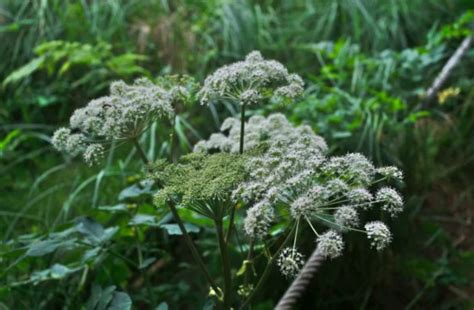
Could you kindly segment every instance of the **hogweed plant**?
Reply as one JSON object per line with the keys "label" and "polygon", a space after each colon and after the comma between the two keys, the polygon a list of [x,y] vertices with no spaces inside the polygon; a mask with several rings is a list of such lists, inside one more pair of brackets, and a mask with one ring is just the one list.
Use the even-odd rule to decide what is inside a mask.
{"label": "hogweed plant", "polygon": [[[278,61],[264,60],[259,52],[252,52],[242,61],[221,68],[207,78],[198,94],[202,105],[229,99],[241,106],[240,118],[226,118],[219,132],[196,144],[193,153],[182,157],[176,164],[160,158],[150,164],[138,142],[140,136],[155,120],[166,120],[174,115],[173,104],[175,96],[185,91],[178,88],[162,88],[147,80],[138,80],[131,86],[119,81],[112,84],[109,96],[93,100],[84,108],[77,110],[70,119],[70,128],[61,128],[54,134],[53,143],[57,149],[74,154],[82,153],[87,163],[97,163],[104,153],[106,145],[113,141],[130,142],[136,147],[148,169],[147,177],[160,187],[154,198],[154,204],[159,208],[168,207],[182,232],[187,246],[210,286],[210,294],[216,296],[225,310],[238,305],[242,308],[248,306],[264,284],[273,266],[278,266],[283,276],[290,279],[296,276],[304,264],[304,256],[298,249],[298,236],[303,229],[308,229],[314,233],[317,251],[326,258],[333,259],[343,255],[345,246],[344,235],[351,233],[364,234],[372,248],[380,252],[390,244],[393,236],[386,224],[376,218],[367,219],[370,209],[379,209],[393,218],[403,211],[403,199],[396,190],[383,184],[402,182],[402,172],[395,167],[376,168],[363,154],[351,153],[341,156],[329,156],[327,143],[307,125],[293,126],[284,115],[254,116],[245,121],[245,106],[273,99],[294,100],[303,92],[303,81],[298,75],[292,74]],[[185,208],[213,221],[222,262],[222,287],[209,271],[178,212],[180,208]],[[237,266],[232,266],[229,251],[235,241],[242,249],[242,230],[247,237],[246,256],[238,272],[233,273]],[[267,257],[266,268],[258,275],[255,270],[255,262],[262,257]],[[274,227],[286,227],[278,239],[270,233]],[[262,255],[257,255],[256,250],[262,250]]]}

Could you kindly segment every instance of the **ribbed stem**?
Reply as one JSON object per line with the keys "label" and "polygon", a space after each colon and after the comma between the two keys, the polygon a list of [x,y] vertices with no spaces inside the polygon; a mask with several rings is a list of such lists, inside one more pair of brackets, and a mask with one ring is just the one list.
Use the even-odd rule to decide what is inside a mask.
{"label": "ribbed stem", "polygon": [[244,143],[245,125],[245,104],[241,103],[241,125],[240,140],[240,144],[239,153],[242,154],[243,154],[244,148]]}
{"label": "ribbed stem", "polygon": [[216,226],[216,230],[222,262],[224,279],[224,297],[223,301],[224,305],[223,305],[225,310],[231,309],[232,283],[231,272],[231,268],[229,254],[227,244],[224,237],[223,224],[221,220],[216,220],[215,222]]}
{"label": "ribbed stem", "polygon": [[230,238],[232,229],[234,225],[234,221],[236,209],[237,207],[237,203],[231,207],[229,222],[229,226],[226,235],[225,239],[226,243],[228,243]]}
{"label": "ribbed stem", "polygon": [[198,251],[195,246],[184,225],[175,207],[173,202],[168,202],[168,206],[170,209],[184,237],[185,242],[191,253],[194,259],[203,273],[214,291],[218,294],[221,293],[208,271]]}
{"label": "ribbed stem", "polygon": [[291,230],[283,242],[278,249],[270,259],[267,264],[266,268],[262,274],[260,279],[255,288],[250,294],[249,296],[244,302],[240,308],[240,309],[244,309],[249,306],[256,294],[264,285],[266,280],[270,274],[271,271],[274,263],[276,259],[285,246],[286,246],[291,239],[291,237],[295,229],[296,225],[293,225],[292,229]]}
{"label": "ribbed stem", "polygon": [[149,164],[149,161],[144,151],[140,145],[138,140],[137,138],[133,138],[132,141],[134,144],[135,148],[136,148],[141,159],[145,164]]}

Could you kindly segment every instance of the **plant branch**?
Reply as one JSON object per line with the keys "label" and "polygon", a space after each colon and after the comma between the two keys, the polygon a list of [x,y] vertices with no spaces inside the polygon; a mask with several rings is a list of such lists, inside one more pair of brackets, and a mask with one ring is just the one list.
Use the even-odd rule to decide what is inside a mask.
{"label": "plant branch", "polygon": [[135,147],[136,148],[141,159],[146,165],[150,163],[144,151],[140,145],[138,139],[139,138],[134,138],[132,139],[131,139]]}
{"label": "plant branch", "polygon": [[226,241],[224,237],[223,224],[221,220],[216,220],[215,222],[216,226],[216,230],[222,262],[223,267],[224,283],[224,297],[223,301],[224,305],[224,309],[227,310],[231,309],[232,280],[231,273],[231,268],[229,254],[227,245]]}
{"label": "plant branch", "polygon": [[256,295],[257,292],[262,288],[272,269],[275,260],[283,249],[288,243],[291,239],[291,235],[292,235],[295,229],[296,225],[293,225],[292,229],[291,230],[286,237],[278,249],[270,259],[268,262],[266,267],[264,271],[261,276],[261,277],[254,290],[250,293],[249,297],[245,300],[240,309],[243,309],[250,305],[250,303]]}
{"label": "plant branch", "polygon": [[[254,241],[253,237],[250,241],[249,248],[246,261],[252,264],[253,255],[254,245]],[[250,273],[251,273],[250,269],[249,269],[245,271],[244,284],[245,285],[247,285],[249,281]]]}
{"label": "plant branch", "polygon": [[168,205],[184,237],[185,242],[191,253],[194,259],[205,276],[210,285],[214,291],[218,294],[220,293],[220,290],[215,283],[207,269],[199,253],[187,231],[181,219],[173,202],[169,201]]}
{"label": "plant branch", "polygon": [[232,229],[234,225],[234,222],[235,214],[238,203],[237,203],[232,206],[229,221],[229,226],[226,234],[225,241],[227,243],[228,243],[230,238]]}
{"label": "plant branch", "polygon": [[244,148],[244,143],[245,125],[245,104],[241,103],[241,123],[240,140],[240,144],[239,153],[242,154],[243,154]]}

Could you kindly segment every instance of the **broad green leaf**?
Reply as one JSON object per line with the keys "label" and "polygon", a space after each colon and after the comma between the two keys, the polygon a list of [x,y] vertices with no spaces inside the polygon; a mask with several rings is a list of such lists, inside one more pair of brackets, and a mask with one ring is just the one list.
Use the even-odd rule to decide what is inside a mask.
{"label": "broad green leaf", "polygon": [[152,215],[144,214],[137,214],[129,221],[129,225],[135,226],[138,225],[151,226],[156,227],[160,226],[160,225],[156,217]]}
{"label": "broad green leaf", "polygon": [[117,292],[115,286],[110,286],[104,289],[103,289],[95,283],[93,286],[91,295],[88,300],[86,304],[86,310],[129,310],[132,306],[132,302],[130,298],[127,293],[121,292]]}
{"label": "broad green leaf", "polygon": [[48,239],[41,241],[32,243],[29,247],[26,253],[27,256],[35,257],[42,256],[49,254],[57,250],[58,248],[63,247],[70,248],[76,245],[75,243],[75,239],[65,240]]}
{"label": "broad green leaf", "polygon": [[100,244],[105,242],[111,239],[119,229],[118,227],[112,227],[105,229],[98,223],[89,218],[85,217],[80,218],[76,219],[76,230],[84,236],[85,236],[87,240],[93,244]]}
{"label": "broad green leaf", "polygon": [[126,199],[135,198],[139,197],[142,195],[150,195],[154,193],[152,189],[153,182],[142,181],[139,185],[135,184],[122,190],[119,195],[119,200],[122,201]]}
{"label": "broad green leaf", "polygon": [[82,268],[72,268],[74,269],[68,268],[68,267],[61,264],[55,264],[50,268],[45,270],[34,272],[30,278],[30,281],[34,283],[35,284],[48,280],[56,280],[65,278],[68,275],[77,271],[81,269]]}
{"label": "broad green leaf", "polygon": [[[168,232],[169,235],[182,235],[182,233],[178,225],[179,224],[163,224],[159,226],[164,229]],[[199,231],[199,227],[189,223],[184,223],[184,225],[188,233],[198,233]]]}
{"label": "broad green leaf", "polygon": [[167,303],[165,302],[163,302],[159,304],[155,309],[156,310],[168,310],[169,308]]}
{"label": "broad green leaf", "polygon": [[152,257],[145,259],[139,267],[139,269],[144,269],[146,268],[156,261],[156,257]]}
{"label": "broad green leaf", "polygon": [[112,310],[127,310],[131,309],[132,303],[131,299],[130,299],[129,295],[123,292],[114,292],[112,300],[110,304],[107,308],[107,309]]}
{"label": "broad green leaf", "polygon": [[127,212],[128,210],[128,208],[126,204],[116,204],[118,205],[110,206],[99,206],[98,209],[100,210],[107,211],[112,213],[123,212]]}
{"label": "broad green leaf", "polygon": [[116,288],[115,286],[110,286],[102,290],[102,294],[97,305],[96,310],[104,310],[109,308],[107,307],[112,300],[113,298],[113,294]]}
{"label": "broad green leaf", "polygon": [[30,62],[9,74],[5,79],[3,82],[3,86],[5,86],[9,84],[10,83],[16,82],[25,78],[29,76],[37,70],[43,65],[45,58],[43,57],[39,57],[30,61]]}

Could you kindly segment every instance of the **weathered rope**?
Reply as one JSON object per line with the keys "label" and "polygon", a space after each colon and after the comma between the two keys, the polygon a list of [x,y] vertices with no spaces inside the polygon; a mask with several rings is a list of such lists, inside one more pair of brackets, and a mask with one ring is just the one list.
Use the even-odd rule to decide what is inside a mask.
{"label": "weathered rope", "polygon": [[280,300],[278,304],[275,309],[280,310],[285,310],[292,309],[298,300],[303,294],[317,270],[318,270],[325,258],[315,249],[307,262],[297,277],[290,286]]}

